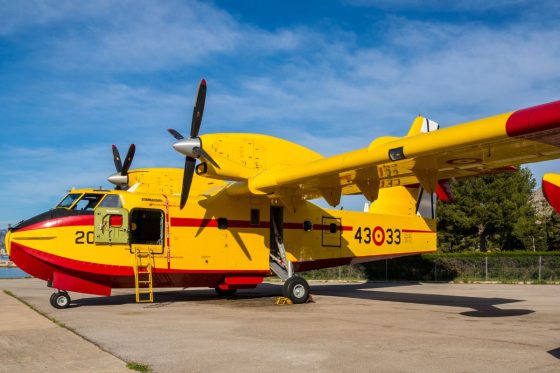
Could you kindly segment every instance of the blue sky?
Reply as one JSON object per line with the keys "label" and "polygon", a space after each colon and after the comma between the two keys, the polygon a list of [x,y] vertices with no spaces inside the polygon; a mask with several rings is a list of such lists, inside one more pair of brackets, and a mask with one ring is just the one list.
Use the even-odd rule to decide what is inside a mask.
{"label": "blue sky", "polygon": [[[110,147],[115,142],[124,153],[130,142],[138,145],[133,167],[182,167],[182,157],[170,148],[173,141],[166,131],[170,126],[187,133],[197,81],[205,76],[209,87],[202,132],[260,132],[289,139],[328,155],[362,147],[381,135],[402,136],[419,113],[439,122],[443,127],[482,117],[560,99],[560,4],[551,0],[539,2],[516,0],[458,2],[366,0],[314,1],[140,1],[20,1],[0,0],[0,181],[0,227],[52,208],[70,187],[109,186],[104,179],[114,171]],[[560,170],[558,161],[532,167],[536,176]],[[345,208],[360,208],[363,200],[354,198],[344,201]]]}

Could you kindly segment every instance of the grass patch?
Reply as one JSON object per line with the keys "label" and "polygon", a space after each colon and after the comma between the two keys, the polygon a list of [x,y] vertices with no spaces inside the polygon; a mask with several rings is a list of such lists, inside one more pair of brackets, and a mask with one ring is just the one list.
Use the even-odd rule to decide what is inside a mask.
{"label": "grass patch", "polygon": [[8,290],[4,290],[4,293],[14,298],[22,303],[32,310],[36,312],[42,316],[46,318],[55,324],[68,330],[86,340],[91,343],[93,343],[86,338],[80,335],[73,329],[67,326],[66,325],[55,318],[48,315],[35,307],[26,301],[18,297],[10,291]]}
{"label": "grass patch", "polygon": [[126,366],[127,368],[135,371],[148,373],[152,371],[149,365],[136,362],[128,362]]}

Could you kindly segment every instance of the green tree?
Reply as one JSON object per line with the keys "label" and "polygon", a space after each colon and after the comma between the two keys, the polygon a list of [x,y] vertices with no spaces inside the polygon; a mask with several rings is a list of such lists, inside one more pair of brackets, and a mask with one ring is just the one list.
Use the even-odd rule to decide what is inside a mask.
{"label": "green tree", "polygon": [[541,250],[546,249],[546,233],[543,224],[538,224],[537,213],[535,208],[531,201],[532,192],[536,184],[529,169],[523,167],[517,172],[508,172],[499,174],[460,179],[450,184],[455,198],[455,202],[438,204],[438,238],[441,251],[461,251],[467,249],[485,251],[490,249],[497,250],[532,249]]}

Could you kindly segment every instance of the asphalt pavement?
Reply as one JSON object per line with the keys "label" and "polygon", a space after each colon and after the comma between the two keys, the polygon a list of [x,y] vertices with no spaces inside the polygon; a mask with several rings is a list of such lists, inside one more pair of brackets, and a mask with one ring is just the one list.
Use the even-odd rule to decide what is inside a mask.
{"label": "asphalt pavement", "polygon": [[0,293],[0,359],[5,371],[35,371],[39,368],[55,371],[120,371],[126,360],[148,364],[155,372],[278,372],[282,371],[353,372],[359,371],[400,372],[560,372],[560,285],[549,285],[374,283],[312,283],[313,304],[277,306],[274,301],[282,293],[280,284],[265,284],[254,290],[246,290],[231,298],[217,298],[212,289],[164,289],[156,293],[154,304],[135,304],[133,290],[117,290],[110,298],[71,293],[73,307],[62,310],[53,309],[48,302],[51,291],[44,282],[33,279],[0,280],[0,289],[7,289],[49,316],[63,323],[99,346],[93,344],[58,326],[7,295]]}

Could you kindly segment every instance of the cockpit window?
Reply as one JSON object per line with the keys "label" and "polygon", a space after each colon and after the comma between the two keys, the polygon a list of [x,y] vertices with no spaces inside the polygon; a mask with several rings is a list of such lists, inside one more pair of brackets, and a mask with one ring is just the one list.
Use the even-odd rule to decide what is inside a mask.
{"label": "cockpit window", "polygon": [[81,196],[81,193],[70,193],[55,207],[60,208],[69,208],[75,201],[77,199]]}
{"label": "cockpit window", "polygon": [[108,194],[104,198],[99,205],[99,207],[106,207],[121,208],[122,206],[121,201],[119,197],[119,195],[113,194]]}
{"label": "cockpit window", "polygon": [[105,195],[101,194],[85,194],[72,208],[73,210],[88,211],[93,211],[93,210],[97,205],[101,199]]}

